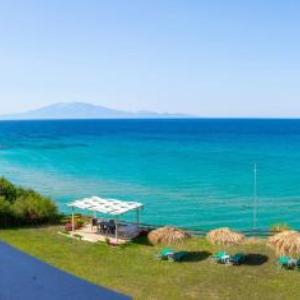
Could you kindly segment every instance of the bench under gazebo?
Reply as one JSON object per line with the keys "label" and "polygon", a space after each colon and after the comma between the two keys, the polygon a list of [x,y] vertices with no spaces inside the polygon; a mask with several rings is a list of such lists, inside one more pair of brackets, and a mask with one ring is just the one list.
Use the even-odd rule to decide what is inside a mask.
{"label": "bench under gazebo", "polygon": [[[100,240],[104,241],[108,238],[113,239],[117,243],[122,243],[135,237],[139,234],[140,214],[141,209],[143,209],[143,204],[138,202],[131,202],[114,199],[106,199],[94,196],[90,198],[86,198],[69,203],[68,205],[72,210],[72,234],[80,234],[84,240],[93,241],[95,242]],[[93,213],[94,217],[92,220],[91,226],[86,226],[83,228],[76,230],[75,227],[75,209],[85,210]],[[132,211],[136,211],[136,222],[127,222],[121,221],[121,217],[125,214]],[[97,214],[98,213],[111,219],[106,222],[105,218],[96,218]],[[94,231],[93,227],[96,227],[96,231]]]}

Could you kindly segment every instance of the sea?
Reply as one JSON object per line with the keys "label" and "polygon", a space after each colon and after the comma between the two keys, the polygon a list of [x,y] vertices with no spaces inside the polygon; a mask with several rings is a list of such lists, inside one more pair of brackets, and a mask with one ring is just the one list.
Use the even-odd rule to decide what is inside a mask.
{"label": "sea", "polygon": [[[293,227],[300,228],[300,120],[270,119],[153,119],[149,120],[76,120],[42,121],[0,121],[0,176],[4,176],[19,185],[36,189],[56,201],[59,209],[66,213],[70,212],[67,203],[86,197],[95,196],[142,202],[144,206],[141,216],[142,223],[158,225],[172,225],[192,229],[207,230],[213,228],[227,226],[241,230],[249,230],[253,228],[268,229],[272,224],[286,223]],[[130,214],[123,218],[130,219],[135,217]]]}

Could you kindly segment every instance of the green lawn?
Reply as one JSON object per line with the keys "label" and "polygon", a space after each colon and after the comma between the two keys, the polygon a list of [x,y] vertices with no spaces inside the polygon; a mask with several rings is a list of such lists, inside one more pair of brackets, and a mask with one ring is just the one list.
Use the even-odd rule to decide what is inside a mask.
{"label": "green lawn", "polygon": [[232,266],[216,265],[210,262],[206,255],[217,250],[202,239],[195,238],[179,246],[178,248],[194,252],[192,261],[177,263],[162,262],[155,260],[154,256],[163,247],[153,247],[142,241],[118,248],[113,248],[104,244],[95,244],[74,240],[57,234],[59,227],[46,227],[35,229],[0,230],[0,239],[41,259],[59,268],[75,274],[92,282],[97,283],[132,296],[136,299],[240,299],[258,299],[262,300],[273,299],[300,299],[300,272],[294,271],[278,271],[273,251],[265,247],[263,243],[251,243],[241,246],[237,249],[228,249],[231,251],[242,250],[248,253],[266,255],[269,260],[261,265],[245,265],[237,267]]}

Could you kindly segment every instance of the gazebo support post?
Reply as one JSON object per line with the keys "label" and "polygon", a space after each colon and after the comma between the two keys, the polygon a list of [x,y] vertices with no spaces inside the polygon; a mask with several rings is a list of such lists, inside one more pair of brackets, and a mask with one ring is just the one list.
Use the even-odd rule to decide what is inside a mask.
{"label": "gazebo support post", "polygon": [[[93,211],[93,219],[97,219],[97,212],[95,211]],[[91,223],[91,231],[93,231],[93,220]],[[98,227],[97,228],[98,230]]]}
{"label": "gazebo support post", "polygon": [[115,221],[115,236],[117,243],[118,241],[118,216],[116,216]]}
{"label": "gazebo support post", "polygon": [[75,221],[74,212],[74,208],[72,205],[72,232],[76,231],[75,230]]}

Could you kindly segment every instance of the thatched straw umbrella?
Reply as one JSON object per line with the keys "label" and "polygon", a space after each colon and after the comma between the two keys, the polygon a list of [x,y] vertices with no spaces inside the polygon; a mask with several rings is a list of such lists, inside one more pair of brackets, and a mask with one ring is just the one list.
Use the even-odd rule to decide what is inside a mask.
{"label": "thatched straw umbrella", "polygon": [[298,232],[296,231],[291,230],[287,230],[278,233],[270,237],[267,242],[267,245],[275,247],[275,245],[276,245],[283,242],[284,240],[290,236]]}
{"label": "thatched straw umbrella", "polygon": [[292,230],[288,231],[285,231],[277,234],[269,238],[267,244],[275,249],[277,255],[297,255],[297,257],[300,253],[300,233],[296,231],[290,231]]}
{"label": "thatched straw umbrella", "polygon": [[192,236],[188,233],[180,229],[171,227],[163,227],[152,231],[148,234],[148,238],[151,243],[153,244],[157,244],[161,243],[166,244],[172,244],[180,242],[191,237]]}
{"label": "thatched straw umbrella", "polygon": [[236,245],[242,242],[245,238],[246,237],[242,234],[238,232],[233,231],[228,228],[222,228],[214,230],[210,231],[207,235],[207,238],[210,242],[214,244],[227,245]]}

